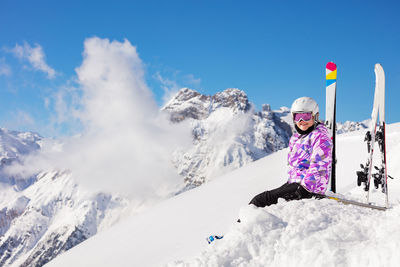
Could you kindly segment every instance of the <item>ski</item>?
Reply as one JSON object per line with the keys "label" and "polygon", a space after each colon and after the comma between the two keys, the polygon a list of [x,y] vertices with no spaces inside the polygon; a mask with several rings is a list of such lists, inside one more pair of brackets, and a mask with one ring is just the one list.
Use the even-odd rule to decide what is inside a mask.
{"label": "ski", "polygon": [[326,66],[326,117],[325,124],[331,136],[333,144],[332,155],[332,164],[330,176],[331,191],[335,193],[336,191],[336,131],[336,92],[337,70],[337,65],[333,62],[329,62]]}
{"label": "ski", "polygon": [[381,167],[379,168],[375,166],[375,168],[378,172],[373,175],[374,179],[374,183],[376,190],[381,184],[382,191],[385,195],[385,204],[387,208],[389,205],[388,197],[387,178],[388,178],[386,160],[386,146],[385,137],[386,139],[385,130],[385,76],[383,68],[380,64],[375,64],[376,81],[377,85],[379,88],[379,105],[378,109],[379,117],[379,128],[376,133],[376,140],[378,144],[381,155]]}
{"label": "ski", "polygon": [[355,205],[357,206],[369,208],[379,210],[385,211],[388,207],[383,207],[371,204],[368,204],[356,201],[345,199],[337,197],[331,196],[325,196],[326,198],[331,199],[337,201],[346,205]]}
{"label": "ski", "polygon": [[366,191],[366,202],[369,203],[370,181],[371,181],[372,173],[374,146],[376,129],[378,116],[378,109],[379,103],[378,99],[379,95],[378,78],[376,71],[376,66],[375,69],[376,80],[374,98],[373,107],[371,115],[371,121],[369,129],[366,133],[364,140],[367,144],[368,157],[365,166],[362,164],[360,164],[362,170],[357,172],[357,185],[359,186],[364,185],[364,191]]}
{"label": "ski", "polygon": [[[387,183],[387,177],[388,179],[386,161],[385,130],[385,76],[383,68],[380,64],[376,64],[374,69],[375,71],[376,80],[374,97],[373,108],[371,116],[371,123],[364,140],[367,144],[368,157],[365,166],[360,163],[361,171],[357,171],[357,182],[358,186],[364,185],[364,189],[366,192],[366,202],[369,203],[370,190],[371,178],[374,178],[374,185],[377,190],[381,185],[382,191],[385,195],[385,207],[389,207]],[[374,143],[378,141],[379,148],[381,155],[381,167],[374,166],[378,173],[372,173],[373,165]],[[378,120],[378,114],[379,116],[379,123]]]}

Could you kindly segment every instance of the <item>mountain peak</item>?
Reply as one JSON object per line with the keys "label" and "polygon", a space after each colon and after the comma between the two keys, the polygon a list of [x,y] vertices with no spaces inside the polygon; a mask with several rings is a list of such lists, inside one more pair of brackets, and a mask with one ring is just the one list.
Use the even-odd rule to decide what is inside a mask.
{"label": "mountain peak", "polygon": [[248,98],[245,92],[236,88],[229,88],[221,92],[217,93],[213,96],[212,97],[213,103],[217,103],[221,105],[219,106],[232,108],[235,111],[242,111],[246,112],[250,109],[250,105],[248,99]]}
{"label": "mountain peak", "polygon": [[190,88],[183,88],[161,109],[169,112],[171,115],[171,120],[174,122],[179,122],[189,118],[198,120],[207,118],[211,113],[220,108],[230,108],[234,112],[247,112],[251,106],[249,103],[248,98],[245,92],[236,88],[229,88],[212,96],[202,94]]}
{"label": "mountain peak", "polygon": [[4,128],[0,128],[0,159],[16,159],[19,155],[23,155],[28,154],[40,148],[39,144],[42,139],[42,137],[35,133],[29,132],[23,132],[11,131]]}
{"label": "mountain peak", "polygon": [[174,97],[173,99],[183,101],[188,101],[188,100],[198,96],[201,94],[198,92],[189,88],[182,88],[182,89],[178,91],[178,92]]}

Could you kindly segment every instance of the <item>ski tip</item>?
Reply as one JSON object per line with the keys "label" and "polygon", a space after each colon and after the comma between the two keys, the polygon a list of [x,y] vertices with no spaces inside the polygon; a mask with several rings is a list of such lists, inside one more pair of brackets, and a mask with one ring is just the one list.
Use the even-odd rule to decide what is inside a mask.
{"label": "ski tip", "polygon": [[375,66],[375,71],[379,70],[383,72],[383,68],[381,64],[380,63],[376,63]]}
{"label": "ski tip", "polygon": [[335,63],[333,62],[328,62],[326,66],[326,70],[327,68],[328,70],[333,71],[337,69],[337,67]]}

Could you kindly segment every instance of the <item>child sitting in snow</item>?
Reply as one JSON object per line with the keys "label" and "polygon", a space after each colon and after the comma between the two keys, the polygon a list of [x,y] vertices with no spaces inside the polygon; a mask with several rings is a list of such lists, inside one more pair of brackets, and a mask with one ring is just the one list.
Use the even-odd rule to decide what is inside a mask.
{"label": "child sitting in snow", "polygon": [[291,112],[296,131],[291,138],[289,144],[288,164],[289,166],[289,177],[287,182],[278,188],[258,194],[252,199],[250,203],[258,207],[263,207],[278,203],[278,198],[282,198],[288,201],[309,198],[318,194],[324,194],[328,186],[331,169],[333,144],[327,129],[322,123],[318,122],[319,108],[315,100],[309,97],[301,97],[294,101],[291,108]]}

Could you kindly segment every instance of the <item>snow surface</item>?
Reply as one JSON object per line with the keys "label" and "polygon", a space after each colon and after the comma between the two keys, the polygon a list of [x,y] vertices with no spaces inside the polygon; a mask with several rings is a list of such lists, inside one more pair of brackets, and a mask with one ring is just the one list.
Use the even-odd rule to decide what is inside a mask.
{"label": "snow surface", "polygon": [[[139,215],[133,216],[96,235],[54,259],[47,266],[242,266],[400,266],[400,260],[400,230],[398,226],[400,217],[400,123],[387,126],[388,173],[397,179],[389,181],[389,197],[391,208],[385,212],[342,204],[332,200],[306,200],[287,202],[281,201],[276,205],[264,208],[256,208],[247,205],[253,196],[267,189],[273,189],[286,181],[286,165],[287,149],[279,151],[225,175],[213,181],[169,199]],[[348,198],[362,201],[364,195],[361,187],[357,187],[355,171],[359,169],[359,163],[364,163],[366,159],[366,146],[363,142],[365,130],[338,135],[337,153],[338,161],[338,192]],[[224,238],[208,246],[205,238],[211,234],[225,234]],[[372,200],[377,204],[384,204],[383,199],[378,191],[372,190]],[[239,217],[243,223],[235,223]]]}

